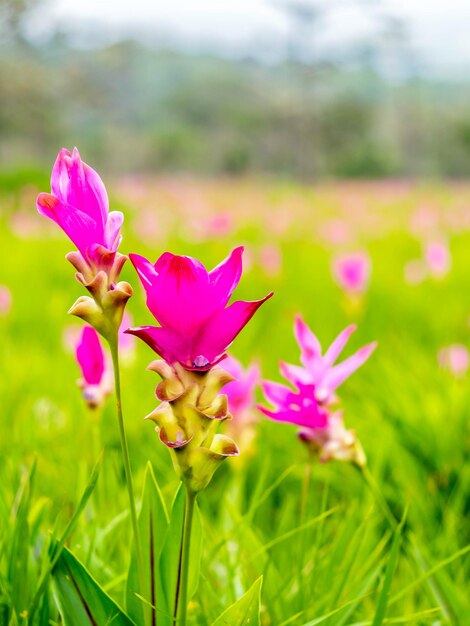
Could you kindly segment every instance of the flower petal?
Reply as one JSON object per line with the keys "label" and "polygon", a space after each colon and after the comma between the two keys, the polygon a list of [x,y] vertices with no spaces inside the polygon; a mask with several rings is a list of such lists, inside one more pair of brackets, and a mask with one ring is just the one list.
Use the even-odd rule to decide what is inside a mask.
{"label": "flower petal", "polygon": [[328,371],[322,381],[322,389],[325,388],[331,393],[333,391],[364,363],[365,363],[377,346],[377,341],[363,347],[353,355]]}
{"label": "flower petal", "polygon": [[212,292],[211,296],[218,307],[225,307],[229,300],[234,290],[238,284],[242,273],[242,256],[244,249],[242,245],[233,250],[230,255],[209,273],[209,280]]}
{"label": "flower petal", "polygon": [[344,348],[347,342],[352,334],[356,329],[356,325],[352,324],[342,331],[329,347],[324,357],[324,362],[327,366],[331,366],[336,360]]}
{"label": "flower petal", "polygon": [[108,249],[112,251],[116,251],[122,239],[120,235],[120,230],[122,226],[124,218],[123,213],[119,211],[113,211],[109,213],[105,227],[104,240],[105,244]]}
{"label": "flower petal", "polygon": [[141,282],[147,293],[150,287],[151,287],[157,276],[157,273],[153,264],[144,257],[138,254],[130,253],[129,257],[136,270]]}
{"label": "flower petal", "polygon": [[295,320],[294,331],[296,338],[302,353],[302,361],[305,365],[322,356],[321,345],[318,339],[304,321],[300,315],[297,315]]}
{"label": "flower petal", "polygon": [[193,351],[195,355],[203,355],[208,361],[212,362],[224,352],[262,304],[274,294],[272,292],[264,298],[256,301],[237,301],[231,304],[228,308],[220,310],[213,315],[207,323],[200,338],[193,344]]}
{"label": "flower petal", "polygon": [[188,342],[186,337],[182,336],[170,329],[148,326],[130,328],[123,332],[136,336],[141,339],[166,361],[171,364],[178,361],[186,362],[190,359]]}
{"label": "flower petal", "polygon": [[280,371],[283,377],[298,388],[300,384],[306,385],[310,384],[314,384],[311,373],[304,367],[292,365],[285,362],[280,362]]}
{"label": "flower petal", "polygon": [[76,357],[84,379],[88,385],[99,385],[103,377],[105,368],[104,361],[104,353],[99,338],[98,333],[90,326],[85,326],[82,332],[79,343],[76,348]]}

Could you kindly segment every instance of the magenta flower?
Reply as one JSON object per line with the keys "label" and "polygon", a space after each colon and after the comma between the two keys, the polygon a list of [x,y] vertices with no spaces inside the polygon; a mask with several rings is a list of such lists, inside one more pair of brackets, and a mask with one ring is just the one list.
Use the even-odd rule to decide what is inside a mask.
{"label": "magenta flower", "polygon": [[294,332],[301,351],[301,360],[303,367],[288,364],[281,361],[280,369],[283,376],[298,388],[305,385],[313,385],[315,398],[321,403],[329,403],[335,400],[335,390],[363,364],[364,364],[377,346],[376,342],[371,343],[359,349],[356,353],[339,363],[335,364],[351,335],[356,329],[356,325],[351,325],[342,331],[323,355],[321,345],[318,339],[304,321],[300,315],[297,315],[294,326]]}
{"label": "magenta flower", "polygon": [[347,293],[353,295],[358,295],[365,292],[369,284],[371,269],[371,265],[370,260],[367,254],[363,252],[357,252],[357,253],[336,257],[333,262],[333,275],[338,285]]}
{"label": "magenta flower", "polygon": [[95,408],[103,403],[105,397],[111,392],[111,387],[104,351],[101,344],[98,333],[90,326],[85,326],[76,345],[76,358],[82,373],[82,379],[78,382],[83,391],[83,396],[87,403],[91,408]]}
{"label": "magenta flower", "polygon": [[10,289],[4,285],[0,285],[0,316],[6,316],[10,312],[12,305],[12,298]]}
{"label": "magenta flower", "polygon": [[256,311],[273,293],[258,301],[236,301],[226,307],[241,277],[243,247],[238,247],[225,260],[209,273],[198,259],[185,256],[177,256],[168,252],[164,253],[154,265],[142,256],[134,254],[129,255],[145,289],[147,297],[147,306],[161,327],[149,326],[131,328],[126,331],[139,337],[169,363],[179,362],[188,370],[207,370],[223,358],[225,351]]}
{"label": "magenta flower", "polygon": [[470,355],[468,350],[464,344],[454,344],[441,348],[438,353],[438,361],[441,368],[446,370],[453,374],[457,378],[465,376],[470,366]]}
{"label": "magenta flower", "polygon": [[230,412],[236,420],[243,417],[247,412],[254,408],[255,400],[255,390],[260,381],[260,369],[257,363],[253,363],[245,370],[240,362],[232,356],[228,356],[223,362],[222,368],[230,374],[235,379],[224,386],[223,393],[227,395]]}
{"label": "magenta flower", "polygon": [[441,241],[431,241],[426,245],[425,252],[425,259],[431,275],[440,278],[444,277],[449,272],[451,265],[451,256],[447,244]]}
{"label": "magenta flower", "polygon": [[121,240],[120,229],[123,222],[123,213],[116,211],[109,212],[107,192],[99,175],[89,166],[81,160],[78,150],[74,148],[72,155],[67,149],[61,148],[53,168],[51,178],[51,193],[40,193],[37,199],[37,208],[39,212],[58,224],[78,249],[78,253],[71,253],[66,256],[84,278],[84,283],[92,280],[98,271],[104,270],[112,282],[116,279],[122,267],[125,257],[116,253]]}

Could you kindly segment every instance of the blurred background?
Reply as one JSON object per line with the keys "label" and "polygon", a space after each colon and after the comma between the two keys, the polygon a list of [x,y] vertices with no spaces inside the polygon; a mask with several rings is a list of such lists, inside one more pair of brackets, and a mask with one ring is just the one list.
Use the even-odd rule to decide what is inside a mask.
{"label": "blurred background", "polygon": [[464,0],[393,0],[190,0],[175,0],[170,3],[80,0],[2,0],[0,4],[0,166],[1,170],[51,165],[59,147],[78,144],[87,161],[111,173],[169,171],[208,175],[254,173],[296,178],[463,177],[470,170],[470,39],[468,35],[470,4]]}

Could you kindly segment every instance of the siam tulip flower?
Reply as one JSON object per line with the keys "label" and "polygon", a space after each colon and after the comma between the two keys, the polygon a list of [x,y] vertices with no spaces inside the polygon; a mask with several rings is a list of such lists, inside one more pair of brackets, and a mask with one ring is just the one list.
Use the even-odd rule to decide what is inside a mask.
{"label": "siam tulip flower", "polygon": [[319,403],[329,403],[334,402],[336,389],[361,366],[365,363],[377,346],[376,341],[364,346],[351,356],[339,363],[335,364],[338,358],[352,334],[356,329],[356,325],[351,325],[342,331],[323,355],[321,345],[318,339],[304,321],[300,315],[297,315],[294,326],[294,332],[301,351],[301,357],[302,367],[281,362],[280,367],[283,376],[298,388],[305,385],[310,385],[314,387],[313,392]]}
{"label": "siam tulip flower", "polygon": [[273,405],[274,409],[258,406],[262,413],[273,420],[294,424],[300,428],[299,437],[312,449],[319,452],[322,460],[331,458],[352,460],[359,465],[364,464],[364,454],[353,432],[345,429],[341,412],[333,410],[333,405],[338,402],[335,393],[340,384],[365,362],[376,347],[375,343],[365,346],[353,355],[336,365],[334,364],[356,326],[349,326],[336,338],[323,356],[318,339],[299,315],[295,322],[294,331],[301,350],[301,360],[303,367],[281,362],[280,369],[282,374],[293,387],[270,381],[263,381],[262,386],[266,399]]}
{"label": "siam tulip flower", "polygon": [[127,329],[128,333],[138,336],[169,364],[180,363],[185,369],[200,371],[208,370],[224,358],[226,350],[257,310],[273,293],[257,301],[236,301],[227,306],[231,296],[241,277],[243,247],[238,247],[222,263],[209,272],[197,259],[165,252],[154,265],[140,255],[131,254],[130,258],[146,291],[147,306],[161,326],[145,326]]}
{"label": "siam tulip flower", "polygon": [[359,295],[365,292],[369,284],[371,269],[370,259],[366,253],[362,252],[358,252],[353,254],[340,256],[334,259],[332,269],[334,278],[339,286],[347,293],[351,295]]}
{"label": "siam tulip flower", "polygon": [[105,399],[112,391],[112,386],[104,352],[98,334],[95,329],[90,326],[85,326],[82,332],[76,347],[76,358],[82,373],[82,379],[79,380],[79,385],[82,389],[84,398],[87,404],[91,408],[96,408],[102,405]]}
{"label": "siam tulip flower", "polygon": [[12,305],[12,298],[10,289],[4,285],[0,285],[0,316],[6,316],[10,312]]}
{"label": "siam tulip flower", "polygon": [[438,361],[441,368],[446,370],[453,374],[456,378],[461,378],[465,376],[468,370],[470,363],[470,357],[469,352],[465,345],[461,344],[454,344],[441,348],[438,353]]}
{"label": "siam tulip flower", "polygon": [[51,178],[51,193],[40,193],[37,199],[37,208],[39,212],[58,224],[79,250],[68,253],[67,258],[77,270],[76,279],[87,288],[94,300],[83,297],[78,300],[70,312],[84,319],[106,336],[117,328],[121,321],[125,304],[132,294],[132,288],[126,283],[117,281],[123,265],[127,258],[117,252],[121,239],[120,230],[123,220],[123,213],[115,211],[109,212],[107,192],[101,179],[93,169],[81,160],[78,150],[74,148],[72,154],[63,147],[59,153],[53,168]]}
{"label": "siam tulip flower", "polygon": [[425,259],[431,275],[437,278],[442,278],[449,272],[451,264],[451,258],[448,245],[441,241],[431,241],[426,245],[425,252]]}

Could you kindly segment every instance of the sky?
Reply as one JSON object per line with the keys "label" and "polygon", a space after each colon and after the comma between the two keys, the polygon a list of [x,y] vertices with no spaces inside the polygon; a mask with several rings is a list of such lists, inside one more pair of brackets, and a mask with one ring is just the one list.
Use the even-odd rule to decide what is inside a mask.
{"label": "sky", "polygon": [[[183,47],[208,49],[231,54],[242,54],[255,51],[260,57],[269,56],[271,51],[285,49],[292,26],[283,12],[276,7],[276,2],[287,2],[295,0],[175,0],[168,2],[158,0],[47,0],[41,16],[41,23],[60,27],[75,34],[79,41],[86,43],[88,38],[107,40],[130,34],[138,34],[154,44],[174,42]],[[429,70],[465,73],[470,70],[470,0],[361,0],[354,2],[350,0],[310,0],[315,4],[330,6],[329,17],[319,27],[318,36],[324,45],[332,47],[366,39],[379,32],[383,24],[378,17],[386,15],[404,19],[412,48]]]}

